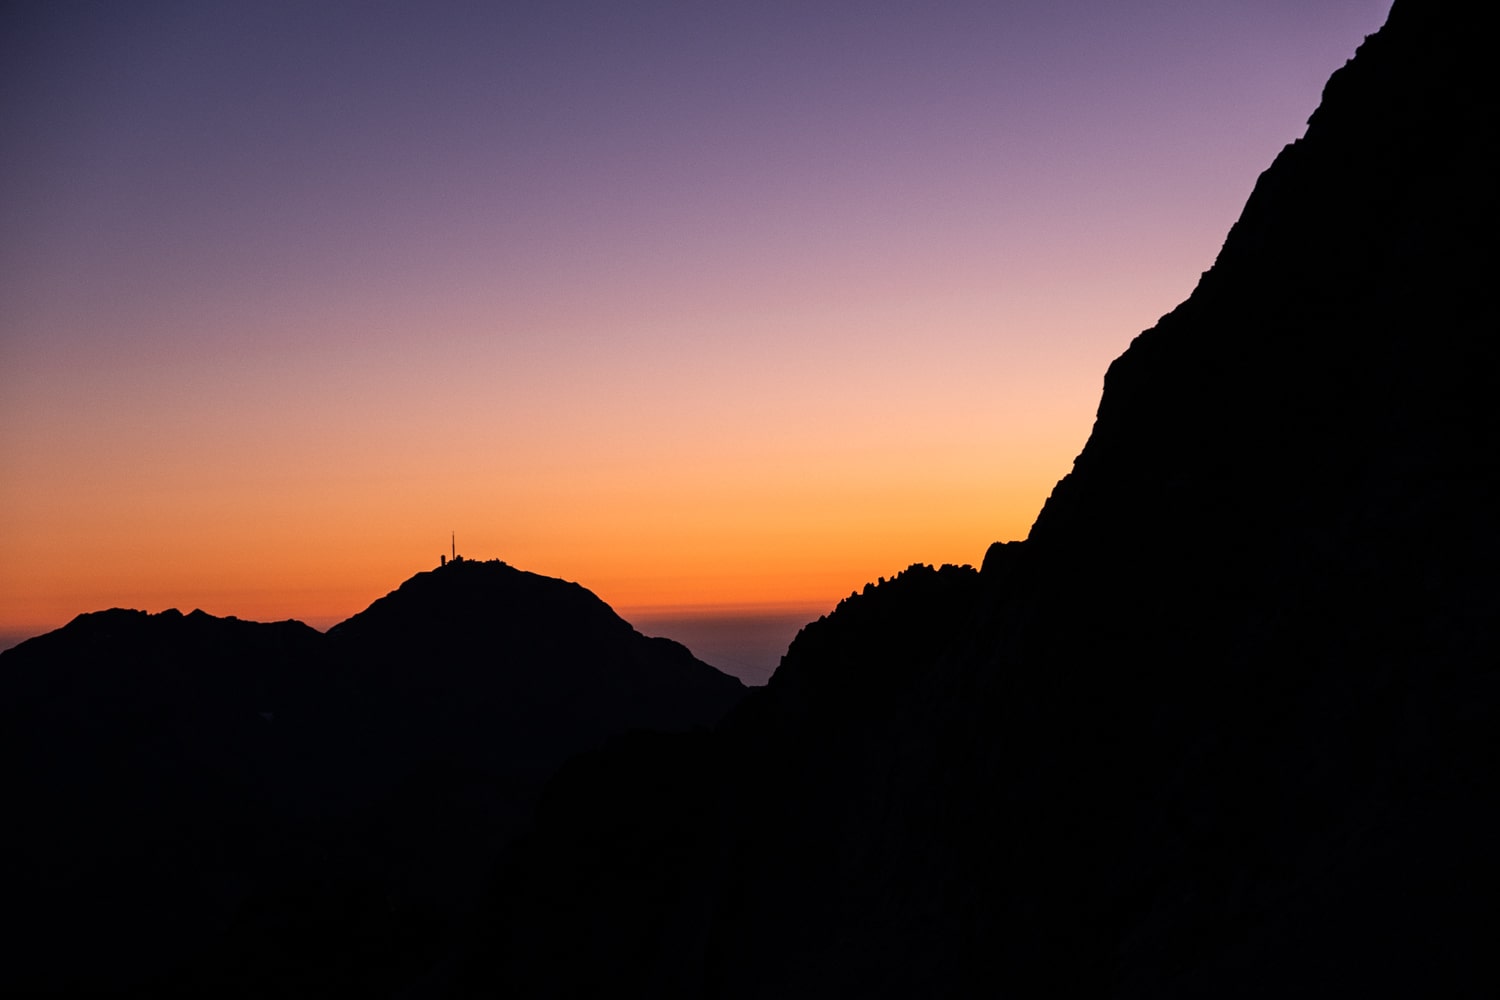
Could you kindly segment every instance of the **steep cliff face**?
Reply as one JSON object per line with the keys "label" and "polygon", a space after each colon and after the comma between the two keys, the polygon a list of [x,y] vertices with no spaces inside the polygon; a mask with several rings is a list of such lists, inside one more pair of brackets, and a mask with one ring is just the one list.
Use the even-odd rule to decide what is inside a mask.
{"label": "steep cliff face", "polygon": [[[1500,729],[1496,500],[1500,461],[1494,401],[1500,394],[1486,244],[1496,225],[1494,91],[1485,41],[1450,4],[1397,2],[1388,24],[1331,81],[1306,133],[1267,170],[1201,286],[1111,366],[1093,435],[1024,543],[993,548],[978,579],[945,589],[921,572],[874,590],[799,637],[774,681],[676,766],[648,765],[670,754],[627,747],[563,776],[534,842],[517,855],[461,981],[477,990],[731,997],[949,994],[1146,996],[1484,994],[1495,911],[1490,846],[1499,836],[1493,734]],[[682,807],[636,818],[623,859],[569,818],[610,811],[610,780],[633,760],[663,777],[653,794]],[[648,894],[617,878],[620,864],[647,862],[660,876]],[[571,963],[536,961],[539,940],[582,958]],[[549,906],[544,889],[559,878],[579,905]],[[628,946],[616,929],[631,914]]]}
{"label": "steep cliff face", "polygon": [[1257,587],[1268,544],[1330,570],[1324,558],[1430,558],[1456,515],[1467,526],[1492,497],[1497,345],[1491,333],[1489,242],[1495,217],[1493,88],[1483,47],[1440,4],[1402,5],[1329,84],[1304,138],[1288,146],[1261,178],[1215,264],[1189,299],[1139,338],[1110,368],[1095,428],[1072,473],[1060,483],[1035,524],[1031,540],[1059,574],[1140,556],[1206,581],[1227,582],[1224,559],[1241,564]]}
{"label": "steep cliff face", "polygon": [[[1051,745],[1047,762],[1073,793],[1050,792],[1061,817],[1050,839],[1098,865],[1081,878],[1060,867],[1037,890],[1071,886],[1096,937],[1105,981],[1120,994],[1169,995],[1258,982],[1263,993],[1305,966],[1382,993],[1424,989],[1424,978],[1477,973],[1475,927],[1493,924],[1480,845],[1496,831],[1496,796],[1483,788],[1497,760],[1484,735],[1497,722],[1497,502],[1500,368],[1490,309],[1487,238],[1496,225],[1494,91],[1484,44],[1446,5],[1397,3],[1389,21],[1330,82],[1306,133],[1266,170],[1214,266],[1188,300],[1139,338],[1110,369],[1092,438],[1036,522],[1023,593],[996,608],[996,625],[1025,608],[1026,628],[1002,631],[1010,648],[991,656],[986,691],[1004,676],[1006,727],[1043,748],[1063,729],[1088,735],[1076,745]],[[1056,913],[1049,938],[1079,925],[1078,917]],[[1071,825],[1106,845],[1093,851]]]}

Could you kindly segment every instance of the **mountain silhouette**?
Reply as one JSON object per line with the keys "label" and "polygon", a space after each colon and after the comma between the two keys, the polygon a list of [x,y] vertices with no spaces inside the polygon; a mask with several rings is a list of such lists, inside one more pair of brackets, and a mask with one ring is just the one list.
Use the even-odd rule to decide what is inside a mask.
{"label": "mountain silhouette", "polygon": [[751,997],[1041,995],[1119,997],[1492,995],[1500,805],[1494,787],[1500,719],[1498,366],[1488,239],[1496,229],[1494,87],[1487,40],[1450,4],[1396,0],[1387,24],[1332,78],[1306,132],[1264,172],[1214,265],[1191,295],[1111,365],[1091,438],[1023,542],[992,546],[979,572],[917,567],[852,597],[797,637],[776,675],[710,735],[618,746],[574,760],[549,787],[532,836],[511,846],[453,986],[454,995]]}
{"label": "mountain silhouette", "polygon": [[629,728],[682,729],[714,722],[744,693],[743,684],[695,659],[685,647],[666,638],[644,638],[597,597],[580,585],[517,570],[502,563],[460,560],[406,581],[400,588],[329,631],[333,654],[371,676],[399,716],[391,725],[430,754],[436,749],[461,750],[472,759],[494,756],[514,768],[525,758],[549,773],[563,757],[598,740],[598,733],[620,733]]}
{"label": "mountain silhouette", "polygon": [[1451,3],[1396,0],[1388,21],[1329,82],[1305,133],[1269,166],[1198,288],[1110,366],[1092,436],[1023,541],[991,546],[980,568],[915,566],[863,589],[798,634],[768,686],[746,692],[669,641],[644,639],[584,589],[491,563],[457,562],[420,575],[330,632],[193,615],[103,611],[0,655],[7,822],[5,885],[18,932],[3,974],[22,987],[224,994],[585,997],[1068,996],[1493,996],[1500,802],[1494,788],[1500,693],[1497,366],[1488,239],[1496,229],[1494,88],[1488,40]]}
{"label": "mountain silhouette", "polygon": [[19,989],[294,992],[351,989],[379,992],[430,964],[485,883],[498,846],[529,813],[540,786],[565,758],[636,729],[687,730],[712,724],[741,698],[744,688],[669,640],[643,637],[585,588],[490,562],[460,561],[417,576],[325,635],[297,622],[262,624],[193,613],[112,610],[79,616],[67,626],[0,654],[0,724],[7,795],[5,883],[15,931],[2,980]]}

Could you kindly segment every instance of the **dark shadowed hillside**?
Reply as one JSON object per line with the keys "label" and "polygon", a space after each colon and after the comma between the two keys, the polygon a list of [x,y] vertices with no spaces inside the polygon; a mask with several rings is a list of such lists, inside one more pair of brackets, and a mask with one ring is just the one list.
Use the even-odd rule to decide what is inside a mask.
{"label": "dark shadowed hillside", "polygon": [[668,640],[645,638],[583,587],[490,563],[463,561],[418,576],[325,636],[297,622],[263,624],[191,614],[113,610],[89,615],[0,655],[0,735],[7,801],[5,886],[13,930],[0,986],[39,989],[188,991],[200,995],[386,993],[424,973],[448,951],[455,929],[488,879],[499,846],[531,808],[540,785],[566,757],[638,728],[684,731],[714,723],[743,695],[743,687]]}
{"label": "dark shadowed hillside", "polygon": [[[1500,809],[1494,787],[1500,696],[1497,367],[1488,238],[1496,229],[1494,88],[1488,40],[1450,4],[1398,1],[1388,22],[1330,82],[1306,133],[1264,173],[1217,261],[1188,300],[1137,339],[1109,371],[1093,435],[1024,543],[993,547],[980,574],[915,569],[850,601],[798,637],[776,677],[713,734],[683,745],[627,743],[575,763],[551,787],[533,839],[512,851],[454,987],[462,995],[787,997],[972,995],[1160,997],[1492,995]],[[630,809],[647,785],[652,809]]]}
{"label": "dark shadowed hillside", "polygon": [[298,622],[263,624],[171,611],[155,615],[118,609],[79,616],[65,628],[28,641],[0,656],[0,761],[6,790],[4,871],[10,931],[2,982],[33,987],[107,987],[142,981],[224,929],[237,899],[251,891],[251,874],[268,866],[292,837],[288,828],[320,792],[320,775],[302,772],[306,733],[298,719],[319,713],[323,692],[309,670],[323,636]]}
{"label": "dark shadowed hillside", "polygon": [[335,657],[357,665],[361,674],[372,674],[402,718],[392,720],[392,730],[421,747],[424,754],[462,752],[470,761],[494,757],[513,767],[531,763],[549,773],[564,756],[598,741],[599,735],[631,728],[682,729],[714,721],[741,697],[744,685],[695,659],[686,648],[666,638],[646,638],[581,585],[517,570],[502,563],[461,560],[419,575],[328,632]]}

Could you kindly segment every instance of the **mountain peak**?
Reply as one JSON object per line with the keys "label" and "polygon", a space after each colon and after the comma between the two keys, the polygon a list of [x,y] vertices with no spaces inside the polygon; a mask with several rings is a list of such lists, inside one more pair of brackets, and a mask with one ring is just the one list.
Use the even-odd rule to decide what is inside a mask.
{"label": "mountain peak", "polygon": [[[157,614],[121,609],[78,615],[69,625],[0,654],[0,776],[9,792],[11,850],[0,874],[29,927],[6,978],[39,991],[89,992],[193,975],[192,960],[218,972],[268,954],[293,963],[300,948],[356,953],[370,993],[381,991],[393,961],[409,961],[481,893],[498,845],[521,829],[542,783],[566,758],[638,730],[691,731],[712,726],[742,698],[745,688],[670,640],[645,638],[583,586],[490,562],[462,560],[417,575],[325,635],[297,621],[265,624],[172,609]],[[78,941],[87,941],[92,963],[71,961]]]}
{"label": "mountain peak", "polygon": [[357,614],[330,629],[328,633],[341,639],[396,631],[409,635],[420,633],[422,642],[450,644],[490,627],[541,629],[552,627],[578,628],[583,621],[593,628],[633,631],[607,604],[580,584],[517,569],[502,561],[458,559],[432,570],[419,572]]}

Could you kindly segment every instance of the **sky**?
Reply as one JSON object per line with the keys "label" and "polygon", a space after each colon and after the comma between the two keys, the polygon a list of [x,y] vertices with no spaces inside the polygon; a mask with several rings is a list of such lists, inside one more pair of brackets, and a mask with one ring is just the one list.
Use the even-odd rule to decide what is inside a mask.
{"label": "sky", "polygon": [[913,563],[979,563],[989,542],[1021,538],[1088,435],[1108,361],[1186,296],[1212,261],[1260,171],[1303,130],[1327,78],[1386,17],[1389,0],[1170,0],[1095,2],[417,3],[193,3],[10,3],[0,10],[0,639],[38,633],[100,607],[187,608],[325,627],[359,610],[450,549],[581,582],[633,620],[816,616],[852,590]]}

